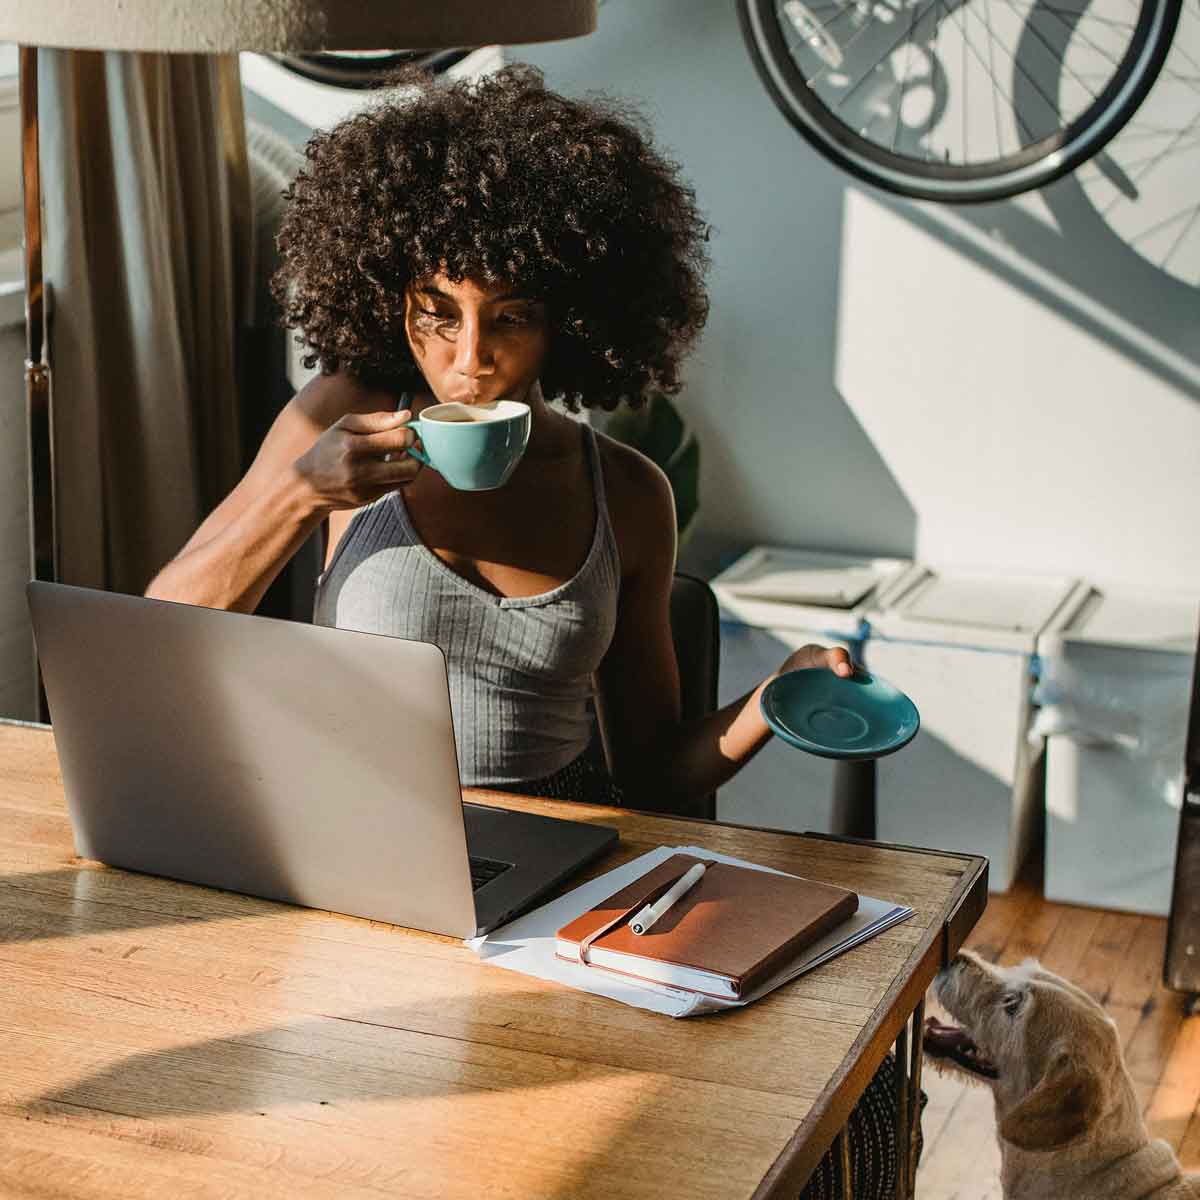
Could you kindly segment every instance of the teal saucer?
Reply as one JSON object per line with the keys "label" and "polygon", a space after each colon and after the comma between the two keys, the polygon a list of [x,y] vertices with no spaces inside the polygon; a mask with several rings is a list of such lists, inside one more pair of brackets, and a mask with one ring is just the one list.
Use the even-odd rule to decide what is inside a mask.
{"label": "teal saucer", "polygon": [[845,678],[824,667],[793,670],[778,677],[765,687],[760,700],[761,711],[771,729],[792,746],[822,757],[854,760],[875,759],[898,751],[916,736],[920,723],[919,713],[910,698],[889,683],[859,668],[853,676]]}

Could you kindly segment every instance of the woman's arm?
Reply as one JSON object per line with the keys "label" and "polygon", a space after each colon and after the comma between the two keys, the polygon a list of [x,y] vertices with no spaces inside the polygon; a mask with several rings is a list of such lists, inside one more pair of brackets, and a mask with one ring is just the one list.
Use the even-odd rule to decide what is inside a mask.
{"label": "woman's arm", "polygon": [[[251,613],[274,578],[331,511],[359,507],[408,481],[421,469],[418,462],[402,452],[415,438],[404,426],[410,414],[395,412],[395,397],[366,389],[344,376],[318,376],[290,401],[275,420],[247,474],[196,531],[177,556],[162,569],[147,588],[146,596]],[[397,461],[384,463],[381,456],[391,451]]]}
{"label": "woman's arm", "polygon": [[759,708],[760,692],[775,675],[802,666],[827,666],[843,675],[853,670],[845,650],[806,645],[789,656],[777,671],[744,695],[716,711],[688,723],[681,723],[678,672],[670,630],[669,601],[675,561],[674,503],[668,481],[659,469],[643,459],[639,469],[629,459],[615,489],[614,507],[625,511],[613,515],[623,561],[623,579],[616,632],[598,674],[598,709],[615,776],[634,808],[641,802],[660,804],[665,796],[691,797],[710,793],[733,776],[772,736]]}

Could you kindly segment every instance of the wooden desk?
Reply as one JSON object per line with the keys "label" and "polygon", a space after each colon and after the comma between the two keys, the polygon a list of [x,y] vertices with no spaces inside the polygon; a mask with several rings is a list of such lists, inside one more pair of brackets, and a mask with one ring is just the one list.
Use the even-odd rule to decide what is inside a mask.
{"label": "wooden desk", "polygon": [[617,825],[622,842],[600,871],[660,844],[697,844],[912,905],[916,917],[744,1010],[679,1021],[485,965],[455,939],[110,869],[75,857],[52,737],[44,728],[0,723],[0,1191],[6,1197],[338,1197],[705,1197],[794,1196],[827,1148],[946,957],[958,947],[987,902],[985,860],[483,793],[471,797],[529,811]]}

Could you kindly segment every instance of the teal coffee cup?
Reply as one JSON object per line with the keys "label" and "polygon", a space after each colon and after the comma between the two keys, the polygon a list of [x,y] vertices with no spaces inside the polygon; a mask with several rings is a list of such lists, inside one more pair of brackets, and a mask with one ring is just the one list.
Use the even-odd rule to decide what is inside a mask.
{"label": "teal coffee cup", "polygon": [[420,438],[422,449],[411,447],[407,452],[442,475],[451,486],[460,490],[491,490],[504,485],[521,459],[529,439],[531,419],[529,406],[519,401],[501,400],[488,405],[469,405],[453,402],[428,406],[407,424]]}

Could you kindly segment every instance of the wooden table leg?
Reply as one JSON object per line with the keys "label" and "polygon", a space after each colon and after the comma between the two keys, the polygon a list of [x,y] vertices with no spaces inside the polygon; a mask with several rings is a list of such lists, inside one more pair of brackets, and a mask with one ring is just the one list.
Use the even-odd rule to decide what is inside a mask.
{"label": "wooden table leg", "polygon": [[907,1024],[900,1031],[895,1047],[894,1083],[896,1100],[896,1171],[895,1200],[908,1200],[909,1126],[908,1051],[908,1029]]}
{"label": "wooden table leg", "polygon": [[917,1144],[922,1115],[920,1101],[923,1052],[923,1035],[925,1011],[925,1003],[923,997],[913,1014],[913,1024],[911,1054],[911,1063],[909,1074],[908,1174],[906,1197],[915,1197],[915,1179],[918,1165]]}

